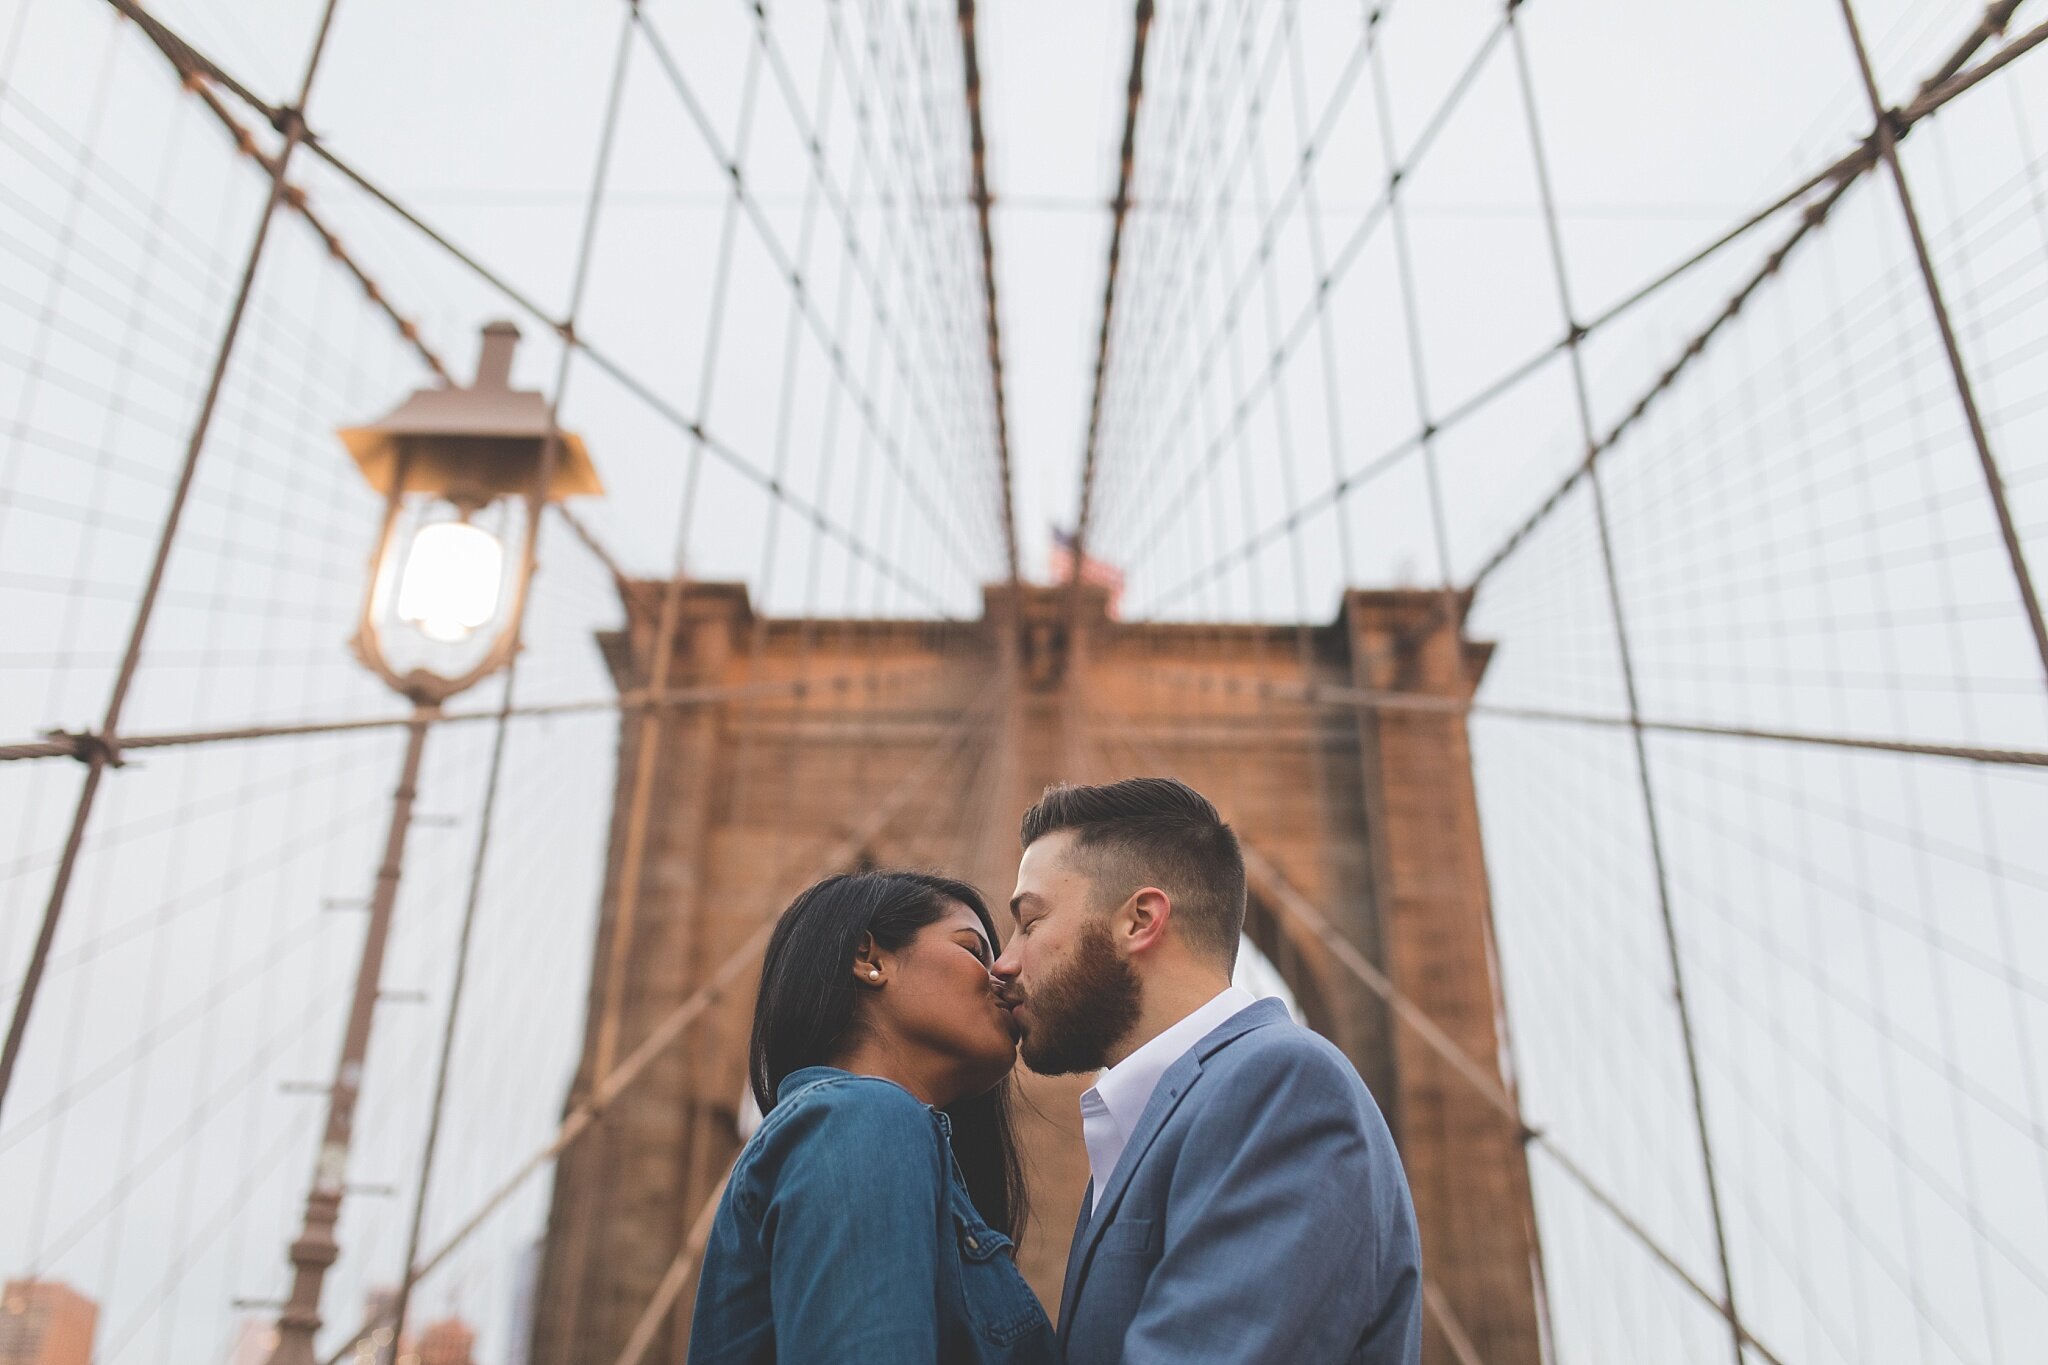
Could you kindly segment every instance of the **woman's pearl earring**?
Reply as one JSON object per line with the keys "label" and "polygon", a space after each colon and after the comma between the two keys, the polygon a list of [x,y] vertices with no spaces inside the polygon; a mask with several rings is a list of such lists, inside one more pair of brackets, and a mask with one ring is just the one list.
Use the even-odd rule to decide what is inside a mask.
{"label": "woman's pearl earring", "polygon": [[872,967],[868,970],[868,975],[871,980],[879,981],[882,976],[878,968]]}

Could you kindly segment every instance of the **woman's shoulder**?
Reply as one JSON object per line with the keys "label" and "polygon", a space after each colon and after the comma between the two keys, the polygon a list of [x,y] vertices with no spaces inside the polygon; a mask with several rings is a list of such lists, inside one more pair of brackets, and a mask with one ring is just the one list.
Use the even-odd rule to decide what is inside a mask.
{"label": "woman's shoulder", "polygon": [[892,1126],[934,1128],[933,1111],[902,1085],[882,1078],[819,1067],[792,1075],[799,1083],[789,1088],[763,1122],[761,1132],[824,1123],[872,1122]]}
{"label": "woman's shoulder", "polygon": [[878,1169],[901,1171],[923,1165],[915,1159],[921,1148],[930,1151],[932,1172],[941,1173],[938,1126],[932,1110],[901,1086],[881,1078],[829,1071],[785,1093],[747,1145],[734,1175],[749,1185],[776,1178],[790,1164],[829,1165],[840,1175],[865,1178]]}

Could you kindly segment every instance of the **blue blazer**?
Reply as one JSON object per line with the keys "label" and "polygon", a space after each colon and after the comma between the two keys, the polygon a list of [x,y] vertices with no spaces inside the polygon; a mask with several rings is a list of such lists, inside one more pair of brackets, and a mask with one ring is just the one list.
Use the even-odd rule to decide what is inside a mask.
{"label": "blue blazer", "polygon": [[1280,1002],[1266,998],[1221,1024],[1165,1072],[1090,1214],[1084,1205],[1067,1266],[1058,1334],[1068,1365],[1227,1365],[1418,1364],[1421,1333],[1420,1246],[1407,1180],[1385,1120],[1349,1060],[1329,1042],[1292,1022]]}

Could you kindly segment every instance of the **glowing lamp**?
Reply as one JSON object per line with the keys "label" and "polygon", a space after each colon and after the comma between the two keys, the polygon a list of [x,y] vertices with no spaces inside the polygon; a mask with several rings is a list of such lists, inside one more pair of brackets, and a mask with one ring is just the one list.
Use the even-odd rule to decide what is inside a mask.
{"label": "glowing lamp", "polygon": [[[380,421],[338,433],[368,483],[384,498],[384,513],[354,644],[358,657],[396,690],[422,705],[436,705],[499,669],[511,657],[532,572],[534,531],[547,502],[603,491],[581,437],[557,428],[543,395],[509,387],[518,330],[506,321],[485,326],[475,384],[418,391]],[[540,476],[551,457],[552,467],[544,488]]]}
{"label": "glowing lamp", "polygon": [[427,523],[415,533],[399,574],[396,601],[397,616],[432,640],[445,643],[460,642],[491,621],[496,612],[503,572],[503,546],[493,534],[462,520]]}

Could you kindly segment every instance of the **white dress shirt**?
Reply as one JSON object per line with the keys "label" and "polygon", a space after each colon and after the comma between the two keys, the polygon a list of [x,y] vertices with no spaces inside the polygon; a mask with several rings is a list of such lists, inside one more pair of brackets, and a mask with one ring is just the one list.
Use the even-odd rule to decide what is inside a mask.
{"label": "white dress shirt", "polygon": [[1257,1000],[1251,993],[1234,984],[1100,1074],[1095,1084],[1080,1097],[1084,1141],[1093,1179],[1091,1202],[1102,1193],[1155,1089],[1166,1071],[1210,1032]]}

